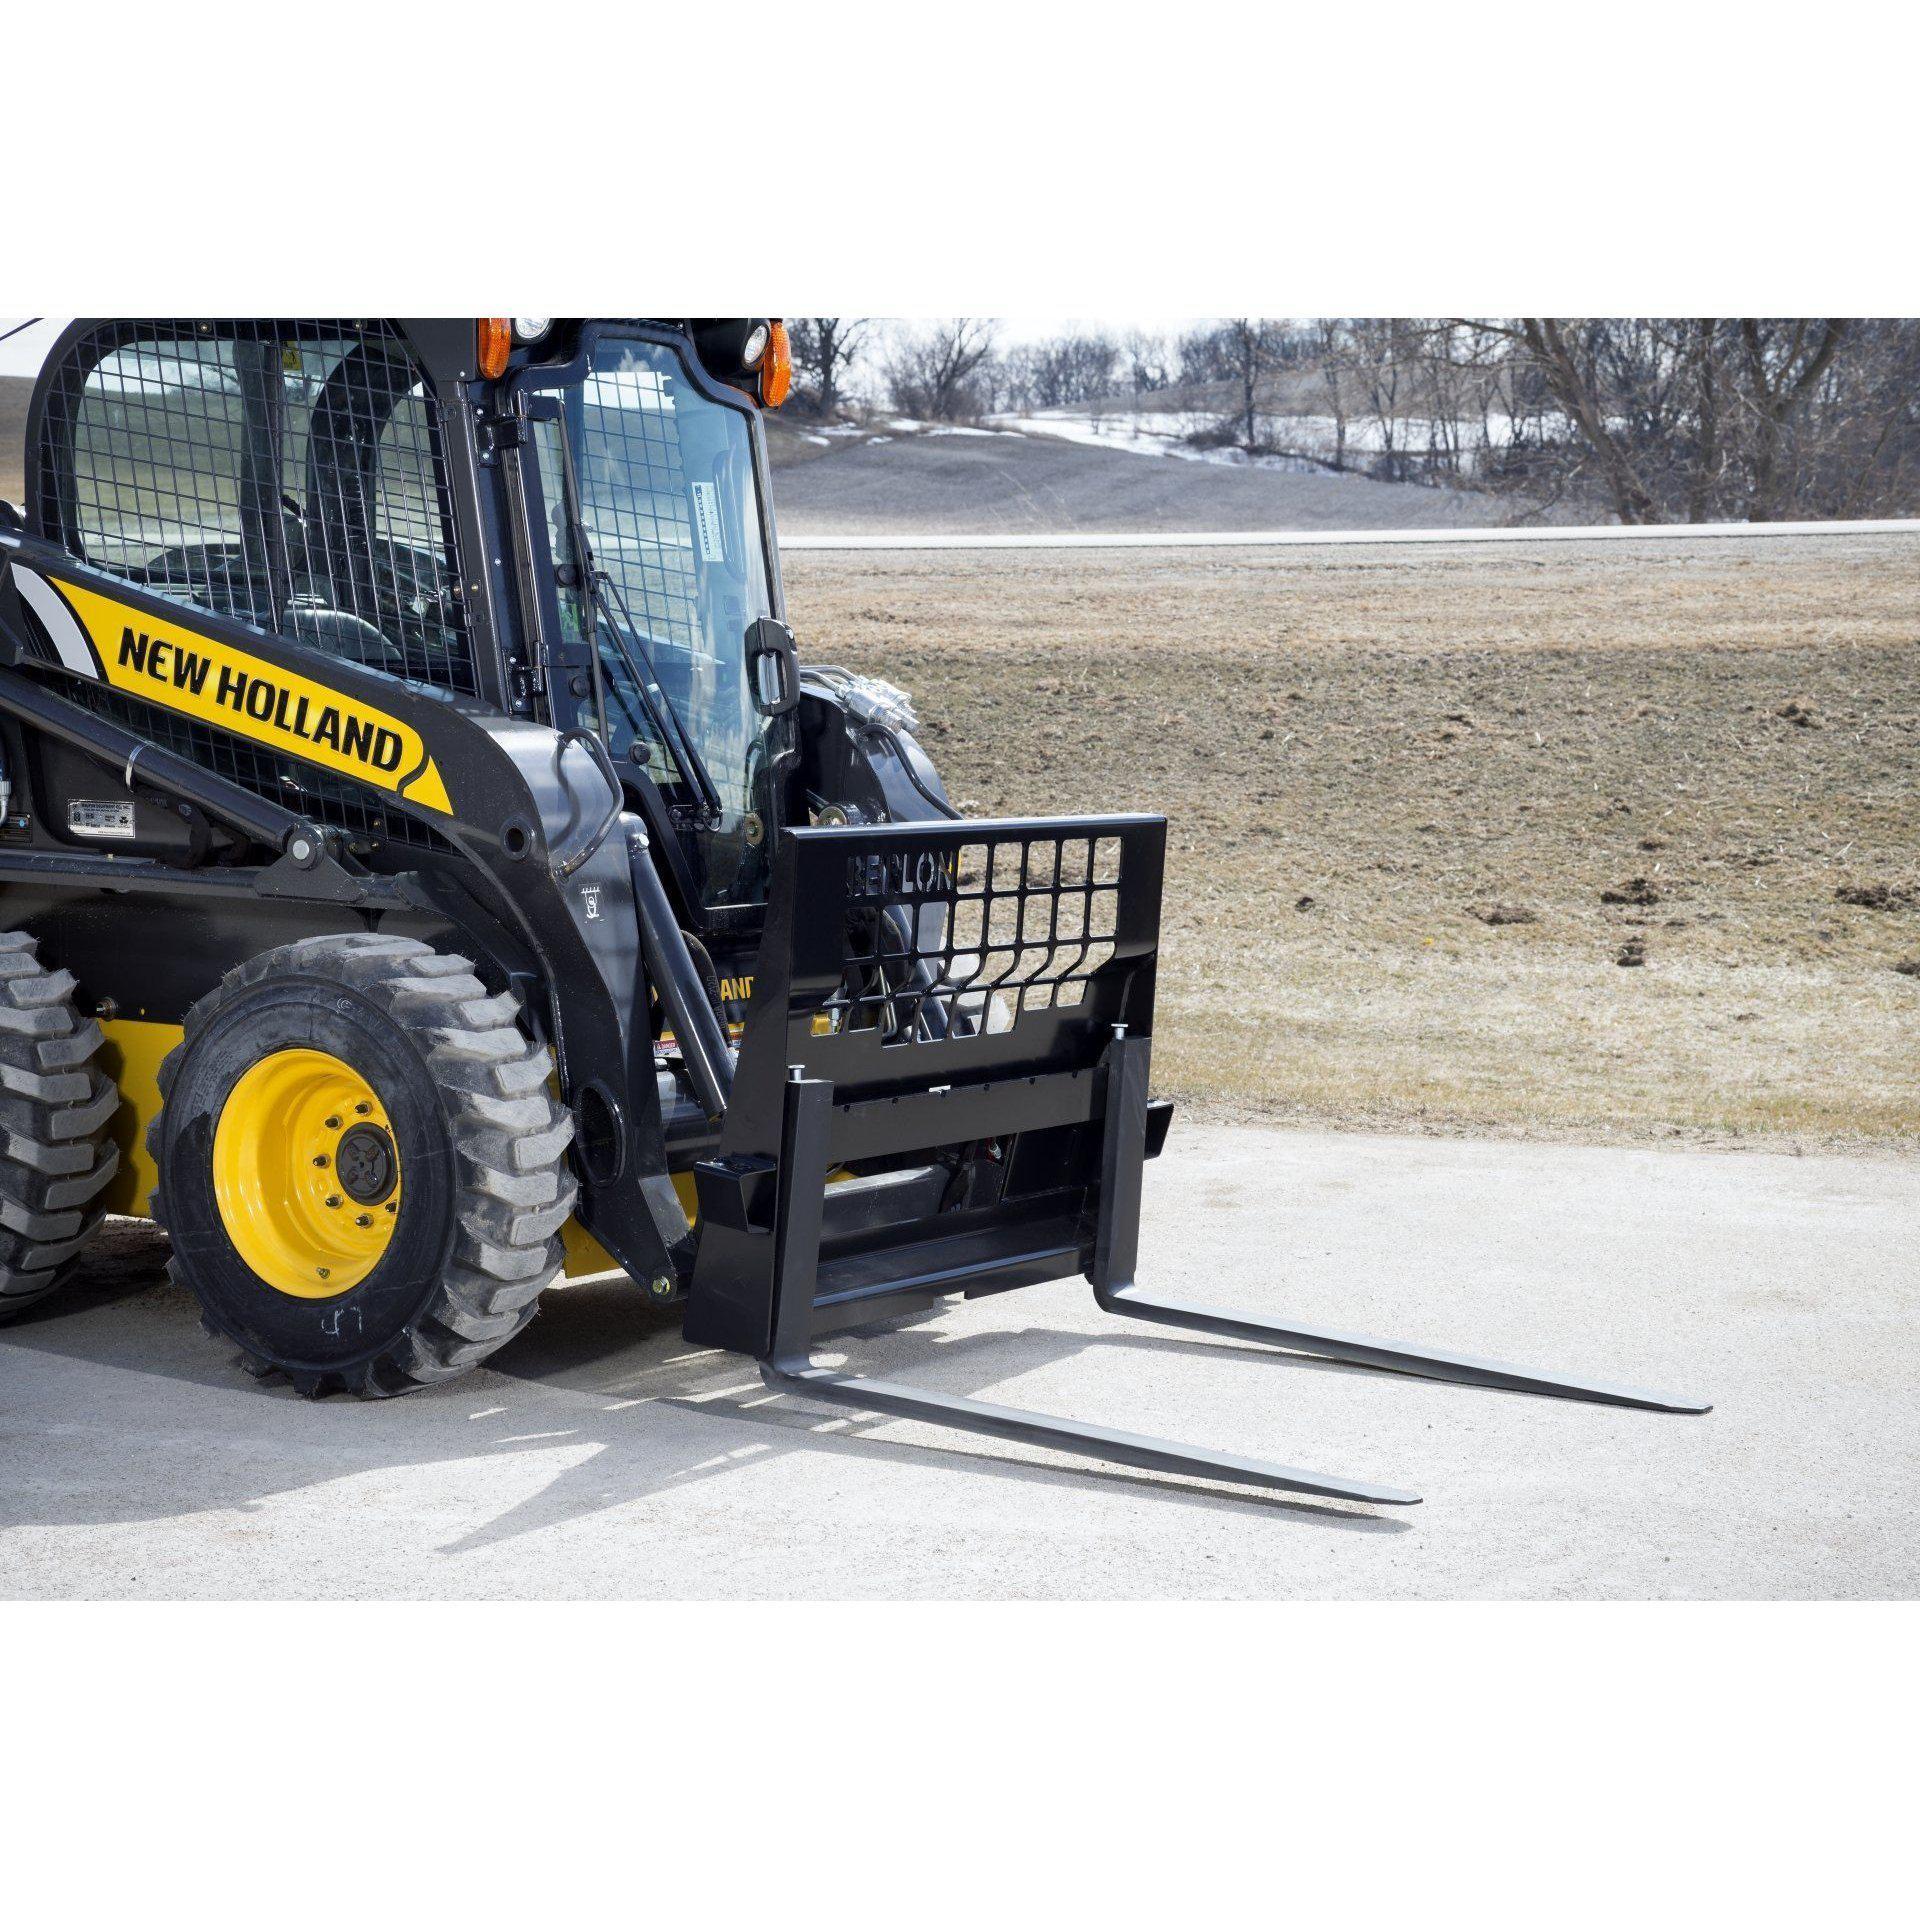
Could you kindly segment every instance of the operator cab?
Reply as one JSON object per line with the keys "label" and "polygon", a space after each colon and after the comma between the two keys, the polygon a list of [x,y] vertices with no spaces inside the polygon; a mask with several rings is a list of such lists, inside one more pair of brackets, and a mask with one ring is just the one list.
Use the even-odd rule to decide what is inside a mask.
{"label": "operator cab", "polygon": [[[782,607],[759,412],[784,398],[791,369],[779,320],[575,321],[135,320],[54,324],[20,453],[26,530],[126,583],[474,707],[601,736],[693,936],[748,963],[764,917],[772,849],[796,783],[799,681]],[[325,779],[228,745],[217,748],[238,781],[348,834],[356,853],[377,863],[404,833]],[[116,693],[85,693],[109,717],[192,755],[217,750]],[[161,853],[174,829],[142,806],[127,852]]]}

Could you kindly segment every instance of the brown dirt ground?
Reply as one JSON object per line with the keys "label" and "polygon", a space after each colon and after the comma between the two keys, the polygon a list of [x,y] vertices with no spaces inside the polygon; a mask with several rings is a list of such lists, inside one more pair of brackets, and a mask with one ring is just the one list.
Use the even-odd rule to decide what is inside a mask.
{"label": "brown dirt ground", "polygon": [[[886,675],[912,690],[949,786],[972,814],[1150,808],[1171,818],[1156,1083],[1212,1110],[1339,1124],[1649,1140],[1920,1148],[1920,979],[1895,970],[1920,950],[1920,538],[1355,551],[796,553],[785,561],[790,611],[807,656]],[[1839,888],[1891,889],[1880,908],[1838,901]],[[1618,964],[1635,940],[1645,964]]]}

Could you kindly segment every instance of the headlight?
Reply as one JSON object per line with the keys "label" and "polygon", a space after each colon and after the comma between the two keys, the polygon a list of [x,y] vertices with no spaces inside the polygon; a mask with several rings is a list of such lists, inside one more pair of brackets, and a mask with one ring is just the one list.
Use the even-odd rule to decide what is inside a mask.
{"label": "headlight", "polygon": [[512,330],[515,341],[522,345],[532,345],[541,340],[552,326],[552,320],[545,318],[515,318],[512,322]]}
{"label": "headlight", "polygon": [[766,351],[770,336],[769,326],[764,322],[758,322],[750,331],[742,348],[741,361],[743,369],[750,371],[759,365]]}

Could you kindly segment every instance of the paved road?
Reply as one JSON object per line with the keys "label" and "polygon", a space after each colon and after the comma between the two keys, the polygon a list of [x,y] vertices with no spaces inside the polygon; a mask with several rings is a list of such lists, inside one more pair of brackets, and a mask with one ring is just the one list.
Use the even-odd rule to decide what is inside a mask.
{"label": "paved road", "polygon": [[[852,1347],[864,1369],[1422,1490],[1426,1505],[1383,1512],[1181,1483],[862,1415],[848,1422],[767,1394],[745,1362],[696,1351],[624,1281],[568,1285],[498,1364],[456,1387],[385,1404],[309,1403],[255,1386],[202,1338],[189,1302],[163,1287],[85,1285],[0,1335],[0,1595],[1912,1597],[1920,1593],[1920,1545],[1909,1509],[1920,1478],[1920,1167],[1914,1163],[1186,1128],[1150,1177],[1143,1271],[1159,1286],[1240,1306],[1709,1396],[1717,1411],[1696,1420],[1392,1379],[1104,1319],[1074,1282],[950,1309]],[[153,1236],[127,1230],[112,1260],[124,1272],[153,1266]]]}
{"label": "paved road", "polygon": [[928,532],[781,534],[782,550],[866,551],[1307,547],[1352,546],[1590,544],[1594,543],[1751,540],[1911,535],[1920,531],[1920,520],[1898,519],[1628,526],[1416,527],[1390,530],[1070,532],[968,534]]}

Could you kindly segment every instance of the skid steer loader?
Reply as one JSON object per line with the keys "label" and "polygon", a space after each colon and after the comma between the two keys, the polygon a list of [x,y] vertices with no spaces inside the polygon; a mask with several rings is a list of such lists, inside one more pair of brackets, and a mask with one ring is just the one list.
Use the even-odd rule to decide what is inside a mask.
{"label": "skid steer loader", "polygon": [[1083,1275],[1109,1312],[1405,1373],[1633,1406],[1698,1411],[1691,1403],[1180,1303],[1136,1280],[1142,1168],[1162,1148],[1172,1109],[1148,1093],[1165,822],[1153,816],[960,819],[893,687],[799,660],[784,616],[761,416],[791,380],[778,320],[488,321],[81,321],[59,335],[34,389],[25,432],[26,500],[0,519],[0,1311],[31,1306],[74,1269],[104,1212],[152,1216],[171,1236],[171,1272],[252,1372],[380,1397],[466,1373],[518,1333],[561,1271],[624,1270],[658,1302],[685,1300],[685,1337],[755,1357],[776,1389],[1158,1470],[1368,1503],[1415,1495],[854,1375],[815,1361],[825,1335],[935,1302]]}

